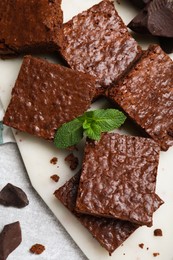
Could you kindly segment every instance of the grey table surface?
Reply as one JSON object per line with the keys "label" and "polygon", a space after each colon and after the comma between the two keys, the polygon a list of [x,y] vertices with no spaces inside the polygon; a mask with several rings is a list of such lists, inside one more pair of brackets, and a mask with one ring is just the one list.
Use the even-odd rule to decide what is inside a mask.
{"label": "grey table surface", "polygon": [[[27,207],[20,209],[9,207],[0,206],[0,232],[5,225],[16,221],[20,221],[22,232],[22,242],[18,248],[9,255],[8,260],[60,260],[58,259],[67,260],[88,260],[62,226],[40,197],[32,187],[16,144],[14,143],[8,143],[0,146],[0,190],[9,182],[23,189],[26,193],[29,199],[29,204]],[[44,245],[46,249],[41,255],[34,255],[29,252],[30,247],[35,243],[39,243]]]}

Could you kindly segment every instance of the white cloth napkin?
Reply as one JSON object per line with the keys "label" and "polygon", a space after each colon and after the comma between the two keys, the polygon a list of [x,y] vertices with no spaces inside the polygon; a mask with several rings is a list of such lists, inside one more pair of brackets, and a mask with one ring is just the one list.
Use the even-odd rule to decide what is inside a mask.
{"label": "white cloth napkin", "polygon": [[0,99],[0,145],[6,143],[11,142],[15,142],[15,140],[12,132],[10,127],[3,125],[3,121],[2,123],[3,120],[4,112],[2,104]]}

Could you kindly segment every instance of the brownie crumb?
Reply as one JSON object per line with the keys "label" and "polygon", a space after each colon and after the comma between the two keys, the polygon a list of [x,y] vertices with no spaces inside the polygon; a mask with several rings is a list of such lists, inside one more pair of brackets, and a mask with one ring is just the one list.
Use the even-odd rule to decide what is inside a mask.
{"label": "brownie crumb", "polygon": [[75,157],[73,153],[70,153],[66,158],[65,156],[65,161],[68,163],[71,170],[75,170],[77,168],[79,161],[77,157]]}
{"label": "brownie crumb", "polygon": [[145,248],[148,250],[149,250],[149,247]]}
{"label": "brownie crumb", "polygon": [[139,246],[142,250],[144,248],[144,244],[142,243],[140,243]]}
{"label": "brownie crumb", "polygon": [[38,254],[38,255],[42,253],[43,253],[44,249],[45,251],[45,246],[44,246],[40,244],[36,244],[34,245],[30,248],[30,252],[34,254]]}
{"label": "brownie crumb", "polygon": [[53,157],[50,161],[50,163],[54,165],[57,164],[58,160],[58,158],[57,157]]}
{"label": "brownie crumb", "polygon": [[154,236],[162,236],[163,234],[161,229],[155,229],[154,232]]}
{"label": "brownie crumb", "polygon": [[160,255],[160,253],[156,252],[157,253],[153,253],[153,256],[156,257]]}
{"label": "brownie crumb", "polygon": [[58,182],[60,178],[57,174],[55,174],[49,177],[55,182]]}

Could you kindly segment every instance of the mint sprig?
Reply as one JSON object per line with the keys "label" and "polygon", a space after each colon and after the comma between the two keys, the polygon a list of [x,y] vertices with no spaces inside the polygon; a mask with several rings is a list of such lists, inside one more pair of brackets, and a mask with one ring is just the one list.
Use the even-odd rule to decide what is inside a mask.
{"label": "mint sprig", "polygon": [[55,135],[54,142],[55,146],[59,148],[66,148],[74,145],[78,143],[82,139],[84,135],[94,140],[99,140],[102,132],[107,132],[119,127],[123,124],[126,118],[126,117],[121,111],[114,109],[97,109],[99,110],[95,110],[86,112],[81,116],[69,122],[62,125],[57,131]]}

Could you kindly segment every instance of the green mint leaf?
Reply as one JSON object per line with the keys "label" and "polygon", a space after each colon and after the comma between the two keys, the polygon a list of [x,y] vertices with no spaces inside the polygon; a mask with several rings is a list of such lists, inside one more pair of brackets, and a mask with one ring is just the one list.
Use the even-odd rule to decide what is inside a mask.
{"label": "green mint leaf", "polygon": [[99,110],[95,110],[93,114],[93,118],[97,124],[98,125],[101,127],[101,131],[104,132],[110,131],[120,127],[124,122],[126,118],[126,117],[121,111],[114,109],[109,109],[103,110],[105,109],[101,109]]}
{"label": "green mint leaf", "polygon": [[101,127],[98,125],[94,123],[93,122],[90,126],[90,128],[89,128],[84,131],[85,135],[91,139],[95,140],[99,140],[101,136]]}
{"label": "green mint leaf", "polygon": [[58,148],[66,148],[74,145],[78,143],[83,137],[83,129],[82,124],[77,118],[69,122],[62,125],[57,131],[55,135],[54,142],[55,146]]}
{"label": "green mint leaf", "polygon": [[72,146],[76,144],[83,138],[83,134],[84,134],[90,138],[90,139],[99,140],[101,136],[101,133],[104,132],[110,131],[121,126],[124,122],[126,118],[126,117],[123,113],[118,110],[114,109],[100,109],[96,110],[90,111],[84,113],[83,115],[78,117],[70,122],[63,124],[57,131],[54,140],[55,145],[59,148],[66,148],[70,146]]}

